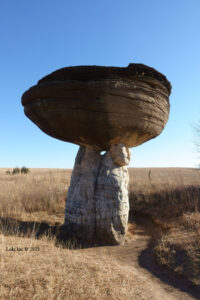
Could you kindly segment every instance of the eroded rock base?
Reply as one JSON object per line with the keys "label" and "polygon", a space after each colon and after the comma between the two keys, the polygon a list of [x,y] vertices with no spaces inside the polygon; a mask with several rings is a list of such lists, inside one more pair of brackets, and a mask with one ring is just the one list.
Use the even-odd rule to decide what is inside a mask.
{"label": "eroded rock base", "polygon": [[98,152],[86,147],[80,147],[76,158],[66,202],[65,219],[65,226],[67,229],[67,234],[76,239],[91,243],[111,245],[122,244],[124,243],[127,227],[129,209],[128,192],[128,185],[129,177],[127,167],[130,161],[130,149],[121,144],[111,146],[109,151],[102,155]]}

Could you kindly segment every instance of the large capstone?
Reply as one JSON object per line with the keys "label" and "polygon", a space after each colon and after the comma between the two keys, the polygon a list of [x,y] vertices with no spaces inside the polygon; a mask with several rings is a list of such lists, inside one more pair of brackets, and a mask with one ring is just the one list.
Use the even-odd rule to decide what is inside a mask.
{"label": "large capstone", "polygon": [[109,150],[111,145],[122,143],[129,147],[133,147],[141,144],[159,135],[162,131],[168,119],[169,111],[169,96],[171,87],[165,76],[154,69],[140,64],[130,64],[127,68],[113,67],[89,66],[70,67],[58,70],[40,80],[37,84],[24,93],[22,97],[22,103],[24,107],[25,114],[42,130],[49,135],[58,139],[98,150]]}

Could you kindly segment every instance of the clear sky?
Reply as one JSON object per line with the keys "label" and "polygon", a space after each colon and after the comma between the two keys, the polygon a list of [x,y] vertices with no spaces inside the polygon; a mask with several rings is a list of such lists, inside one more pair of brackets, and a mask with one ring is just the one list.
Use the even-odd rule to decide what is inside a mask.
{"label": "clear sky", "polygon": [[78,146],[51,138],[45,134],[24,115],[21,103],[21,94],[36,82],[43,76],[59,68],[76,65],[126,66],[130,63],[143,63],[156,69],[166,75],[172,86],[170,118],[162,134],[158,137],[136,148],[132,148],[132,158],[130,167],[196,167],[199,163],[195,152],[194,141],[195,137],[192,124],[200,119],[200,0],[194,0],[100,0],[75,0],[71,1],[61,0],[56,1],[50,0],[9,0],[0,2],[0,130],[0,167],[13,167],[17,166],[69,168],[73,167],[74,161]]}

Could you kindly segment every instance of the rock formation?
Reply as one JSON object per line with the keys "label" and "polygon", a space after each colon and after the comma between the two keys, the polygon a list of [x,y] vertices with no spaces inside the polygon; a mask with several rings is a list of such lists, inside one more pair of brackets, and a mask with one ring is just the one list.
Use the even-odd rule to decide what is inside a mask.
{"label": "rock formation", "polygon": [[127,225],[129,209],[128,192],[128,171],[126,165],[128,165],[130,160],[130,150],[122,143],[117,145],[113,145],[109,151],[103,155],[96,151],[84,147],[80,147],[76,159],[71,179],[70,189],[69,187],[66,203],[65,218],[65,225],[70,226],[71,233],[76,238],[91,241],[96,241],[108,244],[122,244],[124,241]]}
{"label": "rock formation", "polygon": [[[129,148],[139,145],[159,135],[162,131],[168,119],[169,111],[169,97],[171,90],[171,86],[166,77],[154,69],[141,64],[130,64],[127,68],[92,66],[83,66],[63,68],[41,79],[38,83],[23,94],[22,99],[25,114],[43,131],[51,136],[65,141],[74,143],[80,146],[76,159],[66,201],[65,222],[67,234],[77,239],[100,242],[104,244],[123,244],[127,227],[129,205],[128,200],[128,175],[127,166],[130,160],[130,153]],[[100,154],[103,150],[107,151],[104,155]]]}
{"label": "rock formation", "polygon": [[168,119],[169,109],[169,101],[168,99],[171,87],[169,83],[164,76],[155,70],[143,65],[131,64],[126,68],[103,67],[97,66],[88,66],[65,68],[57,71],[42,79],[34,86],[24,93],[22,100],[24,107],[25,114],[45,132],[53,137],[87,147],[88,146],[98,150],[109,150],[110,145],[122,143],[130,147],[139,145],[160,134],[164,127]]}
{"label": "rock formation", "polygon": [[103,156],[100,166],[97,181],[94,198],[96,207],[96,232],[97,240],[102,241],[113,244],[123,244],[124,242],[127,226],[129,210],[128,187],[129,177],[127,167],[130,161],[130,152],[129,148],[122,144],[120,144],[111,146],[110,150]]}

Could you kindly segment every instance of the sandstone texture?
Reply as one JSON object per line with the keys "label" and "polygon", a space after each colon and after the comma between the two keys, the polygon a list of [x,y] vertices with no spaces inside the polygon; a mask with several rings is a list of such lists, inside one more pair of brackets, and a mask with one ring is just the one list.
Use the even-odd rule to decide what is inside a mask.
{"label": "sandstone texture", "polygon": [[98,150],[109,150],[111,145],[122,143],[129,147],[140,145],[146,141],[159,135],[162,131],[168,119],[169,111],[169,95],[171,90],[171,86],[166,77],[154,69],[141,64],[130,64],[127,68],[112,67],[90,66],[69,67],[58,70],[40,80],[37,84],[24,93],[22,97],[22,103],[24,107],[25,114],[42,130],[51,136],[62,140]]}
{"label": "sandstone texture", "polygon": [[76,159],[71,179],[70,187],[68,191],[65,214],[65,224],[71,236],[79,240],[92,241],[97,243],[115,245],[124,243],[127,227],[129,210],[128,191],[128,181],[129,179],[127,167],[130,159],[130,150],[123,144],[111,146],[110,151],[102,155],[98,152],[84,147],[80,147]]}
{"label": "sandstone texture", "polygon": [[96,188],[94,197],[96,208],[96,232],[97,240],[102,241],[107,244],[123,244],[125,239],[127,228],[129,209],[128,187],[129,177],[128,170],[126,166],[130,163],[130,150],[122,144],[117,145],[113,145],[110,150],[103,157],[100,165]]}
{"label": "sandstone texture", "polygon": [[95,204],[94,199],[95,187],[101,160],[101,155],[97,152],[84,147],[80,147],[76,157],[75,163],[72,174],[71,178],[70,187],[69,187],[66,201],[65,218],[65,225],[67,225],[67,229],[72,236],[79,240],[81,240],[83,236],[87,241],[91,241],[95,238],[94,234],[95,226]]}

